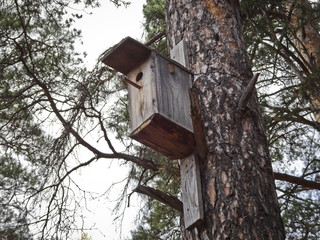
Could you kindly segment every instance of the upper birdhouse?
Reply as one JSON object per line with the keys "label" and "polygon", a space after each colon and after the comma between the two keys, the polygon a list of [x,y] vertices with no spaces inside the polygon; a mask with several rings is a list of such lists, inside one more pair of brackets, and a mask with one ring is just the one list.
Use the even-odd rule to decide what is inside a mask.
{"label": "upper birdhouse", "polygon": [[128,86],[131,128],[131,132],[130,137],[163,154],[172,159],[179,159],[188,155],[193,151],[195,143],[193,132],[192,121],[190,115],[190,103],[188,91],[192,83],[190,72],[180,64],[157,53],[134,39],[127,37],[109,51],[102,60],[102,62],[125,75]]}

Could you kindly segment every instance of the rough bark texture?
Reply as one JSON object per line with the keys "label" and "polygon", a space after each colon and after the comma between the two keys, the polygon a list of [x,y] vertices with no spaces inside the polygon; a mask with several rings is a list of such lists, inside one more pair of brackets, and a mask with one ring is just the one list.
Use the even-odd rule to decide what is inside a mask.
{"label": "rough bark texture", "polygon": [[271,164],[256,94],[254,93],[244,111],[238,110],[238,103],[244,90],[252,77],[251,67],[246,54],[241,33],[238,1],[226,0],[170,0],[166,1],[168,39],[170,49],[183,39],[187,44],[190,67],[194,74],[193,88],[199,93],[202,121],[203,127],[206,135],[207,157],[201,165],[201,175],[204,204],[205,220],[203,225],[191,232],[184,230],[184,239],[274,239],[285,239],[284,231],[277,200]]}

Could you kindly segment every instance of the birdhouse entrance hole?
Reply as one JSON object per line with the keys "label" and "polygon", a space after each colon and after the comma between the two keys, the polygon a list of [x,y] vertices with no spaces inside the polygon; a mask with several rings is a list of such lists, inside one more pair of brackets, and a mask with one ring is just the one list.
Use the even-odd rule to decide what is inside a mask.
{"label": "birdhouse entrance hole", "polygon": [[136,82],[138,82],[142,79],[143,75],[143,72],[139,72],[137,76],[136,77]]}

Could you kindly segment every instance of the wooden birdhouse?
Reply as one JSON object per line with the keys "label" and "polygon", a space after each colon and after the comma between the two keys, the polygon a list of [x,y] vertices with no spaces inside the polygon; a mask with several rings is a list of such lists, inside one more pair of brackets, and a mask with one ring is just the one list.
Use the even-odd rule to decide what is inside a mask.
{"label": "wooden birdhouse", "polygon": [[102,62],[125,75],[128,87],[131,129],[130,137],[172,159],[179,159],[189,155],[193,151],[195,144],[191,117],[190,116],[190,103],[188,91],[191,86],[191,74],[187,69],[178,63],[157,53],[134,39],[127,37],[109,51],[102,60]]}

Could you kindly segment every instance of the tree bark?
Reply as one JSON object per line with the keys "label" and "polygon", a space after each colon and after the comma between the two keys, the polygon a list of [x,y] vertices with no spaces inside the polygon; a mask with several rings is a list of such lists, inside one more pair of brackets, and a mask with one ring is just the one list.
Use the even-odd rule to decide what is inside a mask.
{"label": "tree bark", "polygon": [[239,3],[234,0],[166,0],[168,43],[170,48],[176,45],[180,40],[184,39],[187,45],[190,67],[194,75],[193,90],[197,92],[199,97],[202,121],[207,149],[206,159],[201,163],[201,177],[205,212],[204,224],[192,231],[184,230],[183,235],[184,239],[274,239],[284,239],[285,236],[276,194],[273,173],[261,116],[255,90],[244,110],[239,110],[238,103],[249,82],[253,76],[243,41],[240,24]]}
{"label": "tree bark", "polygon": [[309,90],[307,92],[310,102],[311,107],[314,111],[314,116],[316,121],[320,124],[320,94],[318,90],[320,85],[319,81],[320,67],[320,36],[319,32],[316,27],[314,21],[312,14],[308,14],[308,9],[312,9],[310,1],[304,0],[300,0],[296,1],[288,0],[285,6],[290,17],[290,24],[292,28],[291,35],[294,46],[298,52],[301,60],[306,66],[308,70],[306,81],[305,85],[306,84],[310,86]]}

